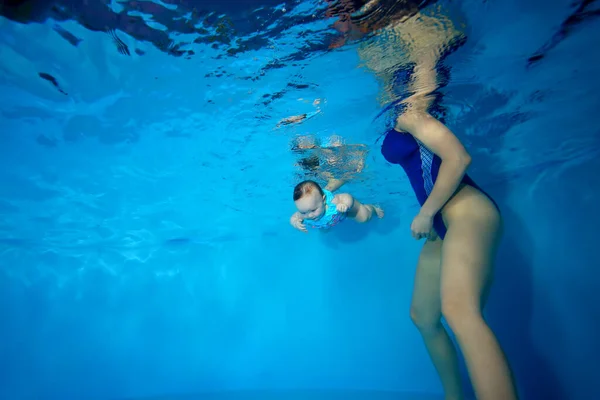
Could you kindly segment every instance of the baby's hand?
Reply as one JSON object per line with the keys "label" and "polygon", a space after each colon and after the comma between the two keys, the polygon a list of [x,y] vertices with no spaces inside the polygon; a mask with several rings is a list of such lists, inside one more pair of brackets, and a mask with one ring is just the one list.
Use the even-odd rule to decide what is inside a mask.
{"label": "baby's hand", "polygon": [[344,213],[348,211],[348,205],[347,205],[343,203],[339,203],[335,205],[338,212]]}
{"label": "baby's hand", "polygon": [[304,224],[303,225],[303,220],[298,216],[299,215],[293,214],[290,220],[291,225],[295,228],[303,232],[308,232]]}

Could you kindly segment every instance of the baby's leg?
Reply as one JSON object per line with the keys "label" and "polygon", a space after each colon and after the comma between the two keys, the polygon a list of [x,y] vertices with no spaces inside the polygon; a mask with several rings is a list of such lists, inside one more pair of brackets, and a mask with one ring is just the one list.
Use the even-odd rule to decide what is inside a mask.
{"label": "baby's leg", "polygon": [[[367,222],[371,219],[374,214],[379,218],[383,218],[384,214],[383,210],[379,207],[374,205],[368,204],[359,204],[358,209],[354,218],[357,222],[362,223]],[[356,204],[356,199],[355,202]]]}

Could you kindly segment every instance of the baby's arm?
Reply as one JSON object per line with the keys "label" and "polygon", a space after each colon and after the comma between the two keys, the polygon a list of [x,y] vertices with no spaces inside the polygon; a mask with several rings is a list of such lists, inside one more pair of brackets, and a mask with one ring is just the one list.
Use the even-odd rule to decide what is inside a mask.
{"label": "baby's arm", "polygon": [[295,228],[304,232],[308,232],[304,224],[303,223],[303,217],[302,219],[300,212],[296,212],[291,216],[290,221],[291,225]]}
{"label": "baby's arm", "polygon": [[355,204],[353,196],[347,193],[341,193],[336,195],[335,196],[333,201],[335,205],[336,204],[337,211],[342,212],[346,212],[351,211],[353,207]]}

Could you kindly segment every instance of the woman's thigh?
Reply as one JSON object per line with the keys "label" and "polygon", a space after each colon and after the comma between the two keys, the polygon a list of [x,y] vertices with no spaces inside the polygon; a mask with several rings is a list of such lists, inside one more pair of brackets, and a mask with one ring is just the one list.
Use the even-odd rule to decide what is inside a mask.
{"label": "woman's thigh", "polygon": [[473,312],[480,313],[486,300],[493,277],[494,261],[502,232],[502,220],[498,210],[488,197],[478,190],[470,186],[465,186],[455,195],[443,210],[443,214],[447,229],[442,249],[441,278],[441,293],[442,311],[444,315],[460,312]]}

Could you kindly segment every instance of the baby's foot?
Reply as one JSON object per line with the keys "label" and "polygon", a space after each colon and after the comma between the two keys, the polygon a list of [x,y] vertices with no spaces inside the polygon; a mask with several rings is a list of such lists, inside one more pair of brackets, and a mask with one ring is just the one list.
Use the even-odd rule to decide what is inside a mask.
{"label": "baby's foot", "polygon": [[377,215],[380,219],[384,217],[384,213],[383,209],[378,206],[373,206],[374,209]]}

